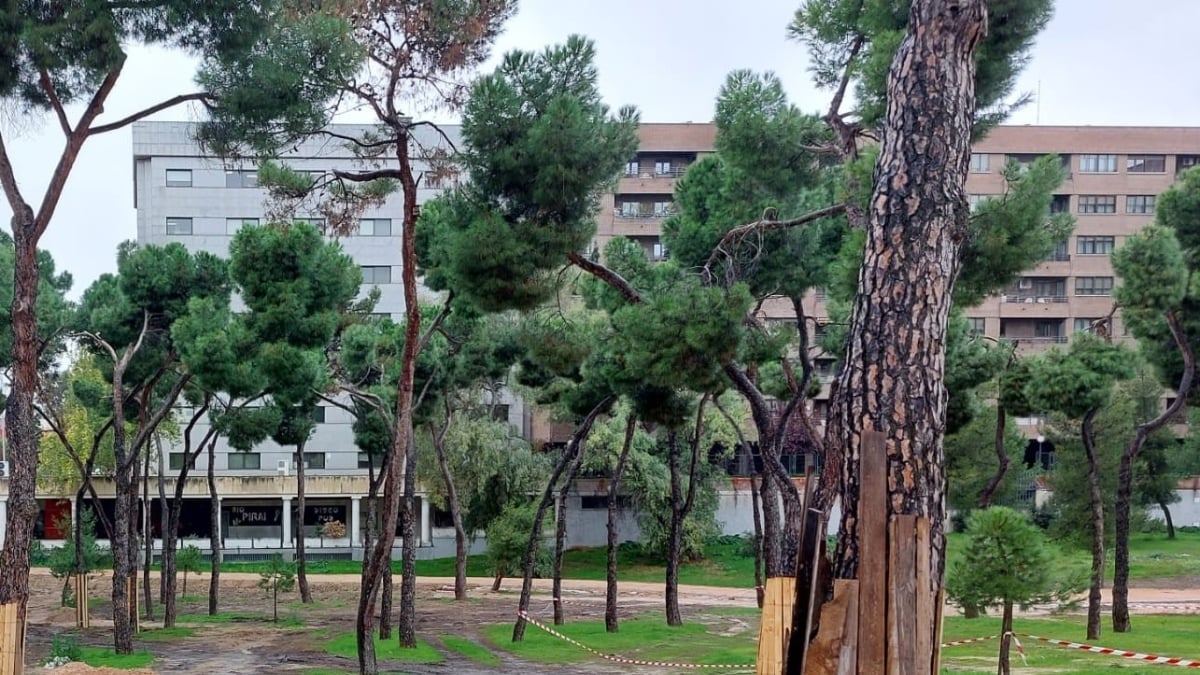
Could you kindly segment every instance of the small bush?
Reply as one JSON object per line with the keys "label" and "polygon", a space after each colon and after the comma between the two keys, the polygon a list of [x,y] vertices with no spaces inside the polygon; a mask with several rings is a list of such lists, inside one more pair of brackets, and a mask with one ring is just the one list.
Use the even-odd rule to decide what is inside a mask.
{"label": "small bush", "polygon": [[53,637],[50,650],[50,654],[51,660],[58,660],[65,659],[68,661],[78,661],[82,660],[82,649],[77,639],[74,635],[64,634],[60,634]]}

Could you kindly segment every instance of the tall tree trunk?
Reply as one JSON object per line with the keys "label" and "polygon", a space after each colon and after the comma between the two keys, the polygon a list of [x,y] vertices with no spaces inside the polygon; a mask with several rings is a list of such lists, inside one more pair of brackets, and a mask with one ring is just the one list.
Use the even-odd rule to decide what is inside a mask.
{"label": "tall tree trunk", "polygon": [[114,529],[111,545],[114,567],[112,582],[112,604],[114,623],[114,651],[118,654],[132,654],[132,639],[133,629],[130,613],[129,581],[134,578],[135,567],[132,559],[137,550],[132,527],[136,517],[134,512],[136,489],[133,478],[138,465],[127,446],[124,411],[124,389],[122,383],[122,369],[119,363],[114,369],[112,380],[113,430],[113,441],[115,464],[114,478],[115,500],[113,525]]}
{"label": "tall tree trunk", "polygon": [[144,455],[142,489],[142,510],[140,522],[142,532],[144,560],[142,567],[143,580],[142,584],[144,609],[144,617],[148,620],[153,620],[153,595],[150,572],[153,551],[152,518],[152,510],[149,495],[149,470],[151,459],[148,448]]}
{"label": "tall tree trunk", "polygon": [[1176,533],[1171,512],[1168,505],[1165,500],[1158,498],[1157,503],[1164,516],[1167,532],[1167,538],[1173,541],[1176,537]]}
{"label": "tall tree trunk", "polygon": [[546,512],[554,502],[554,489],[567,467],[582,450],[582,446],[585,442],[597,417],[605,412],[615,403],[616,397],[610,396],[596,405],[580,423],[556,464],[536,510],[533,524],[523,566],[523,582],[518,607],[518,618],[514,624],[512,642],[519,642],[523,640],[526,622],[523,615],[528,611],[532,593],[532,583],[537,551],[541,540],[541,528]]}
{"label": "tall tree trunk", "polygon": [[576,453],[565,475],[565,479],[561,482],[557,498],[555,544],[552,566],[552,589],[554,620],[554,625],[563,625],[565,621],[565,614],[562,599],[562,570],[565,552],[567,501],[570,490],[576,480],[582,461],[582,451]]}
{"label": "tall tree trunk", "polygon": [[[38,288],[37,239],[33,210],[27,205],[15,200],[9,185],[5,184],[5,190],[13,207],[12,230],[14,241],[14,293],[12,303],[13,358],[10,390],[6,406],[7,456],[11,472],[8,482],[7,516],[4,545],[0,553],[0,605],[17,604],[17,622],[3,629],[10,632],[0,638],[1,643],[23,650],[24,629],[29,595],[29,550],[39,509],[35,496],[39,427],[35,420],[34,395],[38,385],[38,341],[36,331],[36,309]],[[0,137],[0,158],[7,162],[7,157]]]}
{"label": "tall tree trunk", "polygon": [[208,449],[207,482],[210,494],[210,576],[208,606],[209,616],[217,616],[219,609],[220,572],[223,553],[223,541],[220,496],[218,490],[214,472],[215,462],[215,449],[216,439],[209,440]]}
{"label": "tall tree trunk", "polygon": [[414,436],[410,427],[405,455],[404,498],[401,519],[403,541],[399,620],[398,624],[399,644],[402,648],[415,649],[417,645],[415,626],[416,579],[415,564],[418,544],[416,533],[416,449]]}
{"label": "tall tree trunk", "polygon": [[306,537],[305,522],[305,469],[304,452],[305,442],[297,444],[295,453],[297,469],[296,473],[297,487],[297,497],[293,533],[295,540],[295,548],[297,579],[302,603],[309,604],[313,602],[310,588],[307,580],[305,541]]}
{"label": "tall tree trunk", "polygon": [[1095,447],[1093,424],[1097,409],[1092,409],[1084,417],[1082,427],[1082,439],[1088,465],[1088,478],[1091,506],[1092,534],[1092,565],[1088,599],[1087,622],[1087,640],[1099,640],[1101,633],[1101,590],[1103,585],[1104,563],[1104,542],[1105,534],[1103,508],[1103,494],[1101,489],[1099,460]]}
{"label": "tall tree trunk", "polygon": [[750,478],[754,532],[752,544],[754,555],[754,574],[757,606],[761,609],[765,601],[765,592],[763,576],[763,530],[760,509],[761,500],[758,485],[758,479],[751,474]]}
{"label": "tall tree trunk", "polygon": [[393,616],[394,605],[393,601],[394,595],[394,575],[392,569],[392,558],[388,557],[387,565],[383,571],[383,583],[380,589],[380,606],[379,640],[390,640],[392,636]]}
{"label": "tall tree trunk", "polygon": [[1003,609],[1003,614],[1001,634],[1001,642],[999,655],[997,675],[1011,675],[1010,656],[1011,642],[1013,638],[1012,634],[1013,620],[1013,604],[1009,601],[1005,601]]}
{"label": "tall tree trunk", "polygon": [[665,578],[665,607],[666,621],[669,626],[682,626],[682,620],[678,602],[678,575],[682,545],[683,516],[682,505],[683,500],[680,470],[680,451],[676,430],[670,430],[668,434],[668,464],[670,480],[670,491],[671,509],[667,547]]}
{"label": "tall tree trunk", "polygon": [[618,596],[617,563],[618,537],[617,520],[619,494],[619,485],[631,448],[637,421],[636,416],[630,410],[627,419],[623,445],[611,478],[608,493],[607,518],[607,550],[605,623],[607,632],[614,633],[619,631],[617,602]]}
{"label": "tall tree trunk", "polygon": [[764,462],[763,470],[760,474],[761,485],[760,494],[763,533],[762,538],[762,554],[767,578],[789,576],[789,571],[783,566],[783,532],[784,528],[779,488],[774,476],[767,470]]}
{"label": "tall tree trunk", "polygon": [[[455,543],[456,555],[454,592],[456,601],[463,601],[467,600],[466,577],[467,549],[467,537],[463,523],[461,506],[454,478],[446,455],[444,443],[445,437],[444,428],[441,434],[430,428],[433,443],[446,492],[446,497],[455,530]],[[449,421],[446,422],[448,429]]]}
{"label": "tall tree trunk", "polygon": [[[864,251],[844,359],[827,423],[825,475],[817,503],[827,513],[840,495],[842,516],[833,567],[836,578],[855,579],[859,571],[860,462],[865,432],[876,430],[885,435],[888,475],[885,499],[891,517],[907,514],[929,518],[932,533],[918,559],[928,559],[928,568],[917,573],[929,579],[928,587],[906,586],[911,603],[936,607],[945,581],[945,507],[944,440],[947,397],[944,385],[946,328],[969,215],[965,189],[975,108],[975,50],[987,31],[985,0],[913,0],[906,34],[895,54],[888,77],[886,113],[869,212]],[[931,670],[941,648],[932,639],[928,653],[916,654],[918,672]],[[918,629],[925,635],[937,635],[933,612]]]}
{"label": "tall tree trunk", "polygon": [[993,477],[981,492],[979,499],[979,509],[985,509],[989,507],[995,493],[1004,479],[1010,464],[1010,460],[1007,454],[1006,443],[1006,422],[1007,416],[1003,406],[997,403],[997,414],[994,444],[998,462],[997,471]]}
{"label": "tall tree trunk", "polygon": [[401,235],[401,271],[406,320],[405,325],[405,338],[401,354],[401,367],[397,383],[392,451],[383,470],[386,475],[384,500],[385,504],[381,533],[364,564],[356,618],[356,641],[361,675],[374,675],[378,670],[372,635],[375,604],[385,567],[390,567],[391,551],[395,539],[396,523],[405,486],[401,484],[407,461],[407,449],[411,441],[413,422],[412,416],[415,370],[421,334],[421,311],[417,291],[415,236],[418,207],[417,187],[410,156],[409,128],[406,122],[394,119],[389,121],[396,138],[395,148],[403,197],[403,217]]}
{"label": "tall tree trunk", "polygon": [[[167,467],[167,461],[163,451],[161,437],[157,433],[154,436],[158,459],[157,487],[160,510],[160,536],[162,544],[162,569],[160,573],[160,602],[165,604],[167,592],[167,577],[165,567],[168,532],[170,528],[169,509],[165,485],[165,474]],[[187,461],[187,455],[185,454],[185,466]],[[149,565],[149,558],[146,564]]]}

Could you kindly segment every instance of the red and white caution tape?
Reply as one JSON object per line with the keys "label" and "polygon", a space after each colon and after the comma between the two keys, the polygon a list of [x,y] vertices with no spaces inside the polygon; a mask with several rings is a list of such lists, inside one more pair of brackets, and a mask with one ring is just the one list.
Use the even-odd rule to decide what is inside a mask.
{"label": "red and white caution tape", "polygon": [[941,647],[944,648],[988,641],[996,639],[1000,637],[1000,634],[960,640],[942,643]]}
{"label": "red and white caution tape", "polygon": [[1077,649],[1093,653],[1116,656],[1138,660],[1144,662],[1192,668],[1200,668],[1200,660],[1192,660],[1131,651],[1108,648],[1038,636],[1030,634],[1021,634],[1022,636],[1042,642],[1066,648]]}
{"label": "red and white caution tape", "polygon": [[601,652],[582,643],[536,620],[524,612],[518,612],[518,616],[547,633],[608,661],[625,664],[661,668],[698,669],[730,669],[751,670],[755,669],[755,664],[698,664],[678,663],[633,659]]}

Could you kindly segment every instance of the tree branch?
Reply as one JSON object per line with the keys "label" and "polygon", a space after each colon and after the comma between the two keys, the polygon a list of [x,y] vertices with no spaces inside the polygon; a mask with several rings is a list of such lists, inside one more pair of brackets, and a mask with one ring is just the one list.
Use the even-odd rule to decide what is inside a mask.
{"label": "tree branch", "polygon": [[834,216],[846,212],[847,204],[838,204],[803,215],[797,218],[786,220],[762,219],[733,228],[722,237],[712,252],[703,269],[704,276],[708,279],[712,278],[711,269],[722,253],[732,258],[732,254],[726,251],[725,247],[742,239],[749,234],[773,231],[803,225],[822,218]]}
{"label": "tree branch", "polygon": [[615,271],[602,264],[588,260],[576,252],[570,252],[567,257],[570,262],[591,275],[604,282],[617,291],[630,303],[637,304],[643,300],[636,289]]}
{"label": "tree branch", "polygon": [[418,344],[417,352],[420,353],[425,349],[435,333],[440,327],[451,311],[451,304],[453,297],[453,291],[449,291],[442,309],[428,327],[423,335],[422,335]]}
{"label": "tree branch", "polygon": [[401,169],[380,169],[369,171],[359,171],[355,172],[340,170],[332,170],[331,172],[335,177],[353,182],[368,182],[374,180],[387,178],[397,180],[401,180],[402,174]]}
{"label": "tree branch", "polygon": [[692,445],[692,453],[690,465],[690,471],[688,488],[682,509],[682,515],[686,518],[693,508],[696,489],[700,450],[700,439],[703,428],[703,416],[705,407],[710,395],[705,392],[698,405],[695,430]]}
{"label": "tree branch", "polygon": [[57,118],[64,135],[69,139],[72,134],[72,130],[64,108],[46,68],[42,66],[39,70],[39,83],[43,91],[46,95]]}
{"label": "tree branch", "polygon": [[[1159,429],[1183,408],[1192,390],[1196,367],[1196,361],[1194,352],[1175,310],[1170,310],[1167,315],[1168,324],[1173,340],[1180,351],[1184,362],[1184,369],[1176,393],[1174,401],[1157,417],[1138,426],[1135,437],[1145,438]],[[1143,443],[1138,443],[1130,456],[1136,456]]]}
{"label": "tree branch", "polygon": [[3,189],[7,200],[12,211],[14,220],[20,215],[29,211],[29,207],[25,202],[16,179],[14,170],[4,141],[2,129],[0,131],[0,185]]}
{"label": "tree branch", "polygon": [[111,123],[92,127],[87,132],[88,136],[97,135],[120,129],[153,114],[190,101],[199,101],[207,103],[216,100],[212,94],[205,92],[196,92],[188,94],[178,95]]}

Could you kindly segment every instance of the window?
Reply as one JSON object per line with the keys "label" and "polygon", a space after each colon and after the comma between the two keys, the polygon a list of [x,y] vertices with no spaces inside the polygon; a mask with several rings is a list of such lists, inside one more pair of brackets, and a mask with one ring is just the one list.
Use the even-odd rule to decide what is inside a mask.
{"label": "window", "polygon": [[1165,155],[1128,155],[1126,162],[1127,173],[1165,173],[1166,169],[1166,160]]}
{"label": "window", "polygon": [[[184,466],[187,453],[181,452],[173,452],[168,454],[168,468],[173,471],[180,471]],[[194,469],[194,463],[188,468],[190,469]]]}
{"label": "window", "polygon": [[[326,454],[318,452],[307,452],[303,454],[306,469],[315,469],[322,470],[326,468]],[[293,455],[293,465],[296,461],[296,457]]]}
{"label": "window", "polygon": [[361,269],[364,284],[387,284],[391,283],[391,266],[362,266]]}
{"label": "window", "polygon": [[968,196],[968,201],[971,212],[972,211],[973,213],[982,202],[990,197],[986,195],[973,194]]}
{"label": "window", "polygon": [[1066,241],[1062,241],[1057,243],[1054,250],[1050,254],[1046,256],[1045,260],[1048,261],[1062,262],[1070,260],[1070,256],[1068,253],[1068,246]]}
{"label": "window", "polygon": [[324,230],[325,226],[325,219],[317,217],[298,217],[293,219],[293,223],[303,223],[311,225],[319,230]]}
{"label": "window", "polygon": [[373,466],[379,468],[381,462],[377,459],[373,459],[369,453],[358,453],[357,458],[357,468],[362,469],[368,469]]}
{"label": "window", "polygon": [[1113,173],[1117,172],[1117,156],[1114,154],[1083,154],[1079,156],[1079,169],[1081,173]]}
{"label": "window", "polygon": [[1126,213],[1131,214],[1154,214],[1156,203],[1156,197],[1152,195],[1127,195],[1126,200]]}
{"label": "window", "polygon": [[976,336],[986,334],[986,318],[978,317],[968,317],[969,329],[970,334]]}
{"label": "window", "polygon": [[1057,194],[1059,195],[1053,195],[1049,210],[1052,215],[1056,214],[1069,213],[1070,207],[1070,195]]}
{"label": "window", "polygon": [[1034,337],[1045,339],[1056,339],[1062,336],[1062,322],[1058,320],[1037,320],[1034,325]]}
{"label": "window", "polygon": [[669,216],[672,211],[672,202],[668,201],[664,202],[655,202],[653,212],[655,217],[662,218]]}
{"label": "window", "polygon": [[258,188],[258,176],[256,171],[246,170],[226,170],[226,188]]}
{"label": "window", "polygon": [[318,424],[322,424],[326,423],[326,406],[314,406],[311,417],[314,422]]}
{"label": "window", "polygon": [[970,157],[970,171],[976,173],[987,173],[990,169],[990,155],[979,153],[972,153]]}
{"label": "window", "polygon": [[1093,324],[1100,320],[1093,318],[1074,318],[1074,332],[1091,332]]}
{"label": "window", "polygon": [[1076,277],[1076,295],[1085,296],[1105,296],[1110,295],[1113,287],[1113,277]]}
{"label": "window", "polygon": [[619,204],[619,216],[627,218],[634,218],[638,216],[640,212],[640,204],[637,202],[626,201]]}
{"label": "window", "polygon": [[1111,236],[1079,236],[1077,239],[1077,253],[1083,255],[1106,255],[1112,253],[1115,245],[1115,237]]}
{"label": "window", "polygon": [[[585,495],[581,497],[581,509],[591,510],[602,509],[607,509],[609,505],[609,499],[608,495]],[[622,509],[629,508],[631,504],[630,498],[625,495],[618,495],[617,502],[617,508]]]}
{"label": "window", "polygon": [[167,235],[193,235],[193,222],[191,218],[175,217],[167,217],[165,222]]}
{"label": "window", "polygon": [[1078,212],[1081,214],[1112,214],[1116,213],[1116,197],[1113,195],[1083,195],[1078,197]]}
{"label": "window", "polygon": [[192,171],[184,169],[166,169],[166,187],[192,187]]}
{"label": "window", "polygon": [[510,407],[508,404],[494,404],[489,406],[491,419],[495,420],[495,421],[508,422]]}
{"label": "window", "polygon": [[235,451],[228,454],[228,470],[259,470],[261,466],[261,457],[259,453]]}
{"label": "window", "polygon": [[653,243],[651,256],[653,260],[659,261],[667,259],[669,256],[669,252],[665,245],[660,241]]}
{"label": "window", "polygon": [[638,160],[632,160],[626,163],[624,173],[627,176],[637,176],[640,171],[640,166]]}
{"label": "window", "polygon": [[1033,294],[1036,298],[1052,299],[1056,301],[1062,298],[1065,298],[1066,290],[1065,280],[1057,278],[1032,278],[1028,280],[1031,282]]}
{"label": "window", "polygon": [[358,234],[361,236],[374,236],[381,237],[392,236],[392,223],[391,219],[361,219]]}
{"label": "window", "polygon": [[669,160],[655,161],[655,174],[660,176],[665,175],[669,175],[673,173],[672,162]]}
{"label": "window", "polygon": [[1200,156],[1194,155],[1179,155],[1177,158],[1177,163],[1176,174],[1200,164]]}
{"label": "window", "polygon": [[259,223],[259,218],[228,218],[226,221],[226,235],[233,235],[245,225],[257,226]]}

